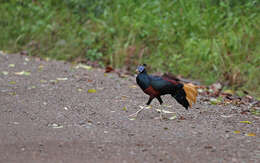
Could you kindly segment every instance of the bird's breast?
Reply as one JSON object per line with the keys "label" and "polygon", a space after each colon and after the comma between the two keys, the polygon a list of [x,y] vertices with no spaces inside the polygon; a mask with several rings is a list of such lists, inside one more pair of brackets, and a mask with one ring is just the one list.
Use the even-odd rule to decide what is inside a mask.
{"label": "bird's breast", "polygon": [[145,93],[153,97],[156,97],[160,95],[160,92],[155,90],[152,86],[150,86],[144,90]]}

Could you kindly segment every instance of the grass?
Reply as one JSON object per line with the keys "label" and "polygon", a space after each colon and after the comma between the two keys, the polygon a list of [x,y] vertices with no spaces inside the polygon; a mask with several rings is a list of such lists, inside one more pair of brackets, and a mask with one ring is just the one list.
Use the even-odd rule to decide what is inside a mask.
{"label": "grass", "polygon": [[8,1],[0,1],[0,50],[15,52],[26,50],[31,55],[72,61],[79,60],[86,60],[97,61],[102,65],[111,65],[115,67],[126,67],[131,70],[135,69],[137,64],[146,62],[153,71],[167,71],[190,78],[199,79],[207,85],[218,81],[235,90],[245,90],[256,96],[260,96],[260,45],[260,3],[256,0],[241,1],[231,0],[227,1],[221,0],[192,0],[188,1],[180,0],[167,0],[163,1],[157,0],[148,1],[130,0],[102,0],[98,1],[90,0],[56,0],[34,1],[28,0],[24,1],[18,0]]}

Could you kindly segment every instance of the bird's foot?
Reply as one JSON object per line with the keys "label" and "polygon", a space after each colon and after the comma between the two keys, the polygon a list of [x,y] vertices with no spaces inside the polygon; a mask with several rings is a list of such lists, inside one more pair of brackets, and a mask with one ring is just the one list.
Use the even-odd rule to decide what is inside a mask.
{"label": "bird's foot", "polygon": [[151,107],[149,106],[145,106],[147,107],[142,106],[138,106],[142,109],[140,109],[136,112],[128,116],[129,117],[135,117],[133,118],[137,117],[140,112],[145,109],[149,109]]}
{"label": "bird's foot", "polygon": [[160,119],[161,121],[165,120],[165,116],[164,118],[163,113],[161,110],[160,115]]}

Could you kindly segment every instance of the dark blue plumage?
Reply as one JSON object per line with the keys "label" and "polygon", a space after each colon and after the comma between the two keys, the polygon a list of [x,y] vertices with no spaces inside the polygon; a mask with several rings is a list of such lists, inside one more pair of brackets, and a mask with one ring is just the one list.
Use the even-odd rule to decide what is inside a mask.
{"label": "dark blue plumage", "polygon": [[161,98],[161,95],[171,94],[171,96],[175,98],[179,103],[187,109],[188,109],[189,105],[190,107],[189,103],[186,98],[186,94],[183,88],[184,85],[183,84],[173,80],[163,77],[148,75],[145,68],[145,65],[141,65],[143,66],[139,66],[138,69],[139,73],[136,78],[136,81],[139,86],[144,92],[150,96],[149,101],[148,99],[147,105],[149,105],[155,97],[156,98],[157,98],[161,105],[163,102]]}

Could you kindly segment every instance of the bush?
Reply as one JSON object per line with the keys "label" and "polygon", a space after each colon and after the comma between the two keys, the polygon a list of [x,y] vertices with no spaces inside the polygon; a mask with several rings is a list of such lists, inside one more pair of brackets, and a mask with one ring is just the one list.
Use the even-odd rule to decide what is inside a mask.
{"label": "bush", "polygon": [[0,48],[5,50],[16,51],[26,50],[32,55],[46,56],[58,59],[73,60],[80,58],[88,60],[96,60],[103,64],[109,64],[115,67],[121,67],[127,65],[135,68],[136,64],[145,62],[155,71],[169,71],[175,74],[181,74],[186,77],[199,79],[208,84],[218,81],[226,83],[235,89],[246,89],[257,95],[260,91],[259,67],[260,63],[260,26],[260,4],[257,0],[243,1],[231,0],[227,1],[219,0],[192,0],[188,1],[178,0],[167,0],[163,1],[157,0],[123,0],[68,0],[22,1],[16,0],[14,1],[2,1],[0,5],[1,12],[0,19]]}

